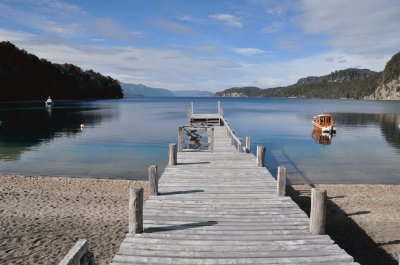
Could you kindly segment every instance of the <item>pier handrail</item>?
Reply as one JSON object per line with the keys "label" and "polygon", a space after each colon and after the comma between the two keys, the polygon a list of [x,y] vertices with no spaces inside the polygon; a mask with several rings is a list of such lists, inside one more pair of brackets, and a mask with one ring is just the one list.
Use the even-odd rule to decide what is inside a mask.
{"label": "pier handrail", "polygon": [[[226,120],[224,116],[221,115],[220,118],[223,122],[227,129],[228,136],[229,134],[233,140],[236,141],[239,152],[240,151],[246,152],[246,148],[243,145],[242,139],[236,136],[236,135],[229,125],[228,121]],[[222,111],[222,108],[221,109]],[[239,150],[240,149],[242,150]]]}

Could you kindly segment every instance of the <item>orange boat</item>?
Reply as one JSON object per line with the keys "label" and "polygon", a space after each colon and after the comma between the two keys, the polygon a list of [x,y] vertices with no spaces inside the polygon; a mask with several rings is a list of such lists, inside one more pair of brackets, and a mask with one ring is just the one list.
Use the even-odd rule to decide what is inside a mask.
{"label": "orange boat", "polygon": [[336,133],[336,129],[335,124],[333,120],[333,115],[327,114],[321,114],[314,116],[313,119],[312,118],[313,130],[318,132],[325,133]]}

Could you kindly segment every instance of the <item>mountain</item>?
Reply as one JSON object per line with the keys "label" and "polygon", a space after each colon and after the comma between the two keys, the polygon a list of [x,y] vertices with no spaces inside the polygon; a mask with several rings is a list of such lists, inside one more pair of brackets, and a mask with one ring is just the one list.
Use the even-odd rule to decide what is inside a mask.
{"label": "mountain", "polygon": [[217,93],[217,96],[263,97],[293,97],[316,98],[326,98],[330,99],[339,98],[376,99],[400,99],[400,52],[392,57],[390,61],[386,64],[385,69],[381,72],[376,72],[366,69],[360,69],[352,68],[336,71],[324,76],[312,76],[299,79],[296,84],[291,85],[284,87],[279,87],[264,89],[253,87],[233,87]]}
{"label": "mountain", "polygon": [[172,91],[167,89],[161,88],[156,88],[150,87],[140,84],[132,84],[124,83],[120,82],[122,88],[124,93],[125,98],[138,97],[212,97],[216,94],[208,91],[192,90]]}
{"label": "mountain", "polygon": [[215,95],[215,93],[209,91],[193,90],[183,90],[181,91],[172,91],[173,94],[177,97],[214,97]]}
{"label": "mountain", "polygon": [[129,84],[120,82],[122,88],[124,93],[125,98],[136,97],[173,97],[175,96],[170,90],[161,88],[154,88],[150,87],[140,84]]}
{"label": "mountain", "polygon": [[384,70],[380,75],[378,81],[378,85],[375,91],[370,95],[364,98],[368,99],[391,100],[400,100],[400,52],[392,57],[386,65]]}
{"label": "mountain", "polygon": [[118,81],[108,76],[104,76],[92,70],[83,71],[80,67],[70,64],[58,64],[52,63],[44,59],[40,59],[36,56],[18,48],[10,42],[0,42],[0,102],[11,101],[23,101],[44,100],[51,96],[54,100],[63,99],[99,99],[122,98],[123,96],[121,88]]}

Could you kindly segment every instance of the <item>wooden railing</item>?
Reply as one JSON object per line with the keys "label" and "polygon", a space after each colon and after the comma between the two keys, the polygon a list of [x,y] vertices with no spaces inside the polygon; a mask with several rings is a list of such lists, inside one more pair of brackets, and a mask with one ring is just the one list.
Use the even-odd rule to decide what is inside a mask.
{"label": "wooden railing", "polygon": [[250,151],[250,137],[246,137],[246,146],[243,146],[243,142],[241,137],[240,139],[235,133],[231,127],[230,127],[228,122],[221,114],[221,119],[223,123],[226,128],[227,135],[231,138],[231,144],[236,146],[238,152],[245,152],[249,153]]}

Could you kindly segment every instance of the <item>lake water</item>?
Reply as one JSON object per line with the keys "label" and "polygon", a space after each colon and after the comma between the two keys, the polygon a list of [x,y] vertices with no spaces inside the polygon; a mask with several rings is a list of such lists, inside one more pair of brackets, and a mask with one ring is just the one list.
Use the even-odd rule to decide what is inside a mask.
{"label": "lake water", "polygon": [[[154,164],[159,165],[161,171],[167,163],[168,144],[177,141],[177,127],[187,123],[187,110],[193,100],[196,112],[216,112],[218,98],[139,98],[135,99],[73,102],[57,102],[52,110],[46,110],[43,103],[0,104],[0,174],[44,175],[67,176],[86,176],[102,178],[124,178],[143,179],[147,178],[147,166]],[[289,180],[293,183],[393,183],[400,184],[400,101],[367,101],[345,100],[221,98],[221,103],[227,119],[240,137],[251,136],[253,153],[256,145],[265,145],[267,149],[266,165],[275,177],[278,164],[286,166]],[[337,126],[337,134],[330,140],[312,136],[311,116],[327,111],[334,114]],[[84,130],[80,130],[80,124],[85,124]]]}

